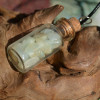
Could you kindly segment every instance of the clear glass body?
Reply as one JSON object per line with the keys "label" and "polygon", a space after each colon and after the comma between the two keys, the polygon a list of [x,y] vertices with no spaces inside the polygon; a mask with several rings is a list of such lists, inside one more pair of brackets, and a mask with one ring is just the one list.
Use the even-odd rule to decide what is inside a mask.
{"label": "clear glass body", "polygon": [[61,45],[63,44],[61,34],[60,36],[60,31],[55,25],[49,24],[45,24],[47,25],[43,25],[36,29],[35,29],[27,35],[18,40],[12,44],[8,46],[7,50],[8,56],[8,58],[16,68],[19,71],[23,73],[27,72],[28,71],[45,59],[53,54],[59,50]]}

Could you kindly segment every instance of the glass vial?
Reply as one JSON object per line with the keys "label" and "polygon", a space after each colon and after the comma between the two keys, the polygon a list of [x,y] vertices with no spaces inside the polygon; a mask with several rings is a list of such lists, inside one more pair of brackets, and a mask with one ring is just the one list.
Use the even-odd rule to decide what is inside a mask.
{"label": "glass vial", "polygon": [[[72,25],[71,22],[75,22],[75,20],[78,21],[76,18],[75,19],[74,21],[70,20],[62,19],[57,22],[56,25],[49,24],[43,25],[29,33],[29,34],[18,40],[9,46],[8,46],[7,50],[8,56],[8,58],[16,68],[19,71],[23,73],[27,72],[28,71],[34,67],[35,66],[39,64],[39,63],[47,58],[58,51],[63,44],[63,38],[65,38],[69,40],[71,40],[74,36],[76,31],[80,30],[80,26],[79,26],[77,30],[76,28],[78,27]],[[78,23],[78,25],[80,25],[79,22]]]}

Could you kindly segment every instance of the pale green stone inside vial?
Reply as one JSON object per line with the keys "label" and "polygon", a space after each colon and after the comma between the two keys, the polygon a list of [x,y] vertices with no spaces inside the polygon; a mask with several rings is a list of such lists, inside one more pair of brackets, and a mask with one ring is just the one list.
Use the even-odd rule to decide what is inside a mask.
{"label": "pale green stone inside vial", "polygon": [[29,37],[24,39],[24,40],[13,47],[14,51],[15,49],[16,51],[20,56],[22,59],[24,63],[24,65],[26,69],[33,66],[43,59],[54,51],[54,49],[58,48],[62,45],[62,41],[61,37],[58,33],[53,31],[54,30],[49,29],[45,29],[43,30],[39,33],[37,33],[37,34],[33,36],[29,36]]}

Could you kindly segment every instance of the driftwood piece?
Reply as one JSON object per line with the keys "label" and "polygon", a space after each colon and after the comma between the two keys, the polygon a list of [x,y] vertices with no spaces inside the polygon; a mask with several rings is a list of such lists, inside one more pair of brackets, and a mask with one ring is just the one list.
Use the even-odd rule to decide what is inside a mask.
{"label": "driftwood piece", "polygon": [[76,35],[75,39],[69,43],[65,40],[64,45],[61,50],[54,55],[49,58],[45,61],[40,64],[27,73],[26,74],[22,74],[18,72],[13,69],[12,68],[7,59],[6,50],[7,45],[9,40],[12,39],[10,40],[17,39],[13,37],[19,36],[21,32],[22,33],[31,28],[40,25],[40,24],[51,23],[58,14],[62,11],[63,7],[59,5],[57,5],[50,8],[45,9],[43,10],[37,11],[33,14],[29,15],[23,15],[19,13],[16,13],[4,10],[0,10],[2,13],[0,17],[0,70],[0,100],[96,100],[99,98],[100,94],[100,77],[99,79],[100,73],[99,67],[100,65],[100,55],[99,57],[100,49],[100,31],[98,27],[90,27],[84,28],[78,33]]}

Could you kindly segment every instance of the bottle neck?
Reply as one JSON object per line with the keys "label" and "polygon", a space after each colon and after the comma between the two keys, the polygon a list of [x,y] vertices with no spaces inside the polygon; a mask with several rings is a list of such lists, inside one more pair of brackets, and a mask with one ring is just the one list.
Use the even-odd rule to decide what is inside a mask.
{"label": "bottle neck", "polygon": [[56,27],[60,30],[61,34],[61,36],[65,39],[69,41],[71,40],[75,37],[75,33],[81,30],[81,26],[79,20],[74,17],[69,19],[63,18],[62,18],[56,22]]}

